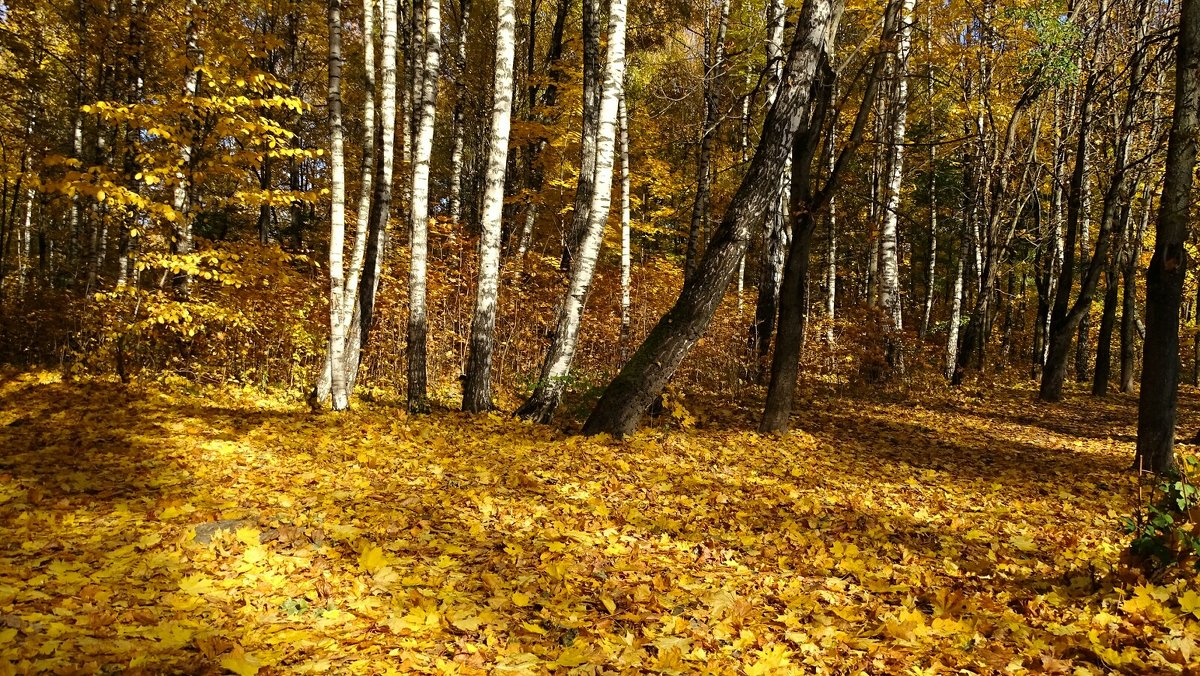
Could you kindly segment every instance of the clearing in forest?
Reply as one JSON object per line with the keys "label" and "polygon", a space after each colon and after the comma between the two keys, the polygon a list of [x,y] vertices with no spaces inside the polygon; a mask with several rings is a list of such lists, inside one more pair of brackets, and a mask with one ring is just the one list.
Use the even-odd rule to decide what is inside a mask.
{"label": "clearing in forest", "polygon": [[[1141,580],[1118,565],[1126,543],[1118,521],[1134,509],[1138,485],[1129,470],[1137,404],[1132,398],[1070,396],[1062,405],[1034,406],[1028,388],[866,401],[825,393],[801,404],[792,435],[764,438],[736,419],[697,430],[648,428],[626,442],[584,438],[503,417],[442,412],[414,419],[392,404],[362,402],[348,415],[312,414],[299,403],[243,390],[164,388],[26,374],[0,383],[0,674],[58,670],[64,673],[478,673],[486,672],[673,673],[946,673],[1165,672],[1199,667],[1200,601],[1194,577]],[[1184,394],[1184,420],[1195,419],[1200,399]]]}

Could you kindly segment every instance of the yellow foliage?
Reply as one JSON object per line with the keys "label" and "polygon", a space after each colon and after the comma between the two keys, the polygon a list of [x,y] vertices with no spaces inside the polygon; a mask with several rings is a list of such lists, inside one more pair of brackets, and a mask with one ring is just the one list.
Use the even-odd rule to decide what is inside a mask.
{"label": "yellow foliage", "polygon": [[[315,416],[299,403],[224,386],[193,392],[91,380],[69,384],[45,373],[7,377],[0,388],[0,516],[9,546],[0,552],[0,671],[61,671],[89,660],[97,670],[135,668],[157,674],[201,667],[239,673],[539,673],[591,668],[630,673],[1035,673],[1110,668],[1145,674],[1200,667],[1192,638],[1200,631],[1200,592],[1195,578],[1143,581],[1118,566],[1123,544],[1116,520],[1136,498],[1124,447],[1106,436],[1127,433],[1133,401],[1071,402],[1054,411],[1030,410],[1026,390],[999,390],[988,403],[958,395],[897,403],[819,399],[797,412],[802,433],[766,438],[738,427],[645,431],[624,442],[578,438],[501,417],[440,413],[414,420],[367,401],[348,414]],[[1070,446],[1056,428],[1065,420],[1079,432],[1105,431]]]}

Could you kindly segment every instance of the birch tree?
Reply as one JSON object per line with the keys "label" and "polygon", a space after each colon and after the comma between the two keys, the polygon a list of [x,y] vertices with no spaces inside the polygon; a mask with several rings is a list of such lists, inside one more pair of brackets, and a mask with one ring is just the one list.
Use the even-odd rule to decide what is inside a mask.
{"label": "birch tree", "polygon": [[630,317],[631,295],[630,283],[631,263],[631,175],[629,163],[628,118],[626,98],[622,90],[618,111],[618,129],[620,141],[621,180],[621,321],[620,339],[622,358],[627,354],[630,337]]}
{"label": "birch tree", "polygon": [[[779,286],[782,279],[784,261],[788,245],[786,220],[784,216],[784,205],[787,170],[781,172],[775,200],[768,205],[764,218],[763,247],[758,284],[754,323],[751,330],[750,344],[762,361],[768,353],[778,311],[777,307]],[[781,0],[769,0],[767,7],[767,29],[766,52],[767,82],[765,99],[768,111],[773,104],[780,85],[784,65],[783,46],[783,37],[786,18],[786,4]]]}
{"label": "birch tree", "polygon": [[429,179],[435,121],[440,60],[440,0],[425,0],[425,43],[424,65],[422,70],[423,84],[420,99],[414,102],[414,109],[420,108],[414,153],[411,188],[410,231],[409,313],[407,327],[406,355],[407,365],[407,407],[410,412],[423,412],[428,409],[427,396],[426,350],[427,345],[426,290],[428,235]]}
{"label": "birch tree", "polygon": [[515,0],[499,0],[498,7],[494,86],[489,155],[486,170],[480,228],[481,234],[479,245],[480,263],[475,306],[471,328],[469,351],[462,406],[464,411],[481,412],[491,409],[491,369],[499,280],[501,245],[501,226],[513,99],[513,71],[515,51]]}
{"label": "birch tree", "polygon": [[596,143],[596,168],[586,231],[572,263],[570,284],[559,309],[555,332],[542,367],[537,386],[529,398],[517,412],[518,417],[548,423],[561,400],[577,346],[581,321],[611,204],[615,142],[619,103],[622,94],[625,66],[626,0],[611,0],[607,54],[599,110]]}
{"label": "birch tree", "polygon": [[466,70],[466,45],[472,0],[460,0],[459,19],[455,60],[455,99],[453,111],[453,133],[449,206],[451,222],[458,223],[462,221],[462,199],[463,155],[465,143],[465,107],[467,95]]}
{"label": "birch tree", "polygon": [[331,372],[332,408],[338,412],[348,407],[344,363],[345,341],[345,324],[343,320],[345,287],[343,253],[345,229],[345,187],[344,148],[341,91],[342,56],[341,51],[341,0],[328,0],[329,43],[328,68],[328,99],[330,131],[330,188],[331,198],[330,217],[331,229],[329,251],[330,284],[329,309],[330,320],[329,361]]}
{"label": "birch tree", "polygon": [[[192,253],[193,241],[191,214],[191,194],[194,166],[195,121],[189,120],[186,126],[190,135],[184,142],[180,150],[180,163],[175,177],[176,181],[173,190],[172,206],[176,226],[172,241],[172,253],[182,257]],[[185,31],[186,67],[183,91],[184,98],[190,101],[198,94],[204,54],[199,46],[198,29],[199,0],[187,0],[187,23]],[[190,293],[190,275],[185,269],[175,273],[172,283],[180,297],[187,298]]]}
{"label": "birch tree", "polygon": [[901,11],[900,26],[894,63],[894,91],[891,102],[892,114],[889,143],[888,176],[881,234],[881,304],[887,317],[887,360],[901,374],[904,370],[901,336],[903,329],[899,275],[898,244],[898,222],[902,188],[908,102],[908,63],[911,50],[911,29],[914,0],[904,0]]}

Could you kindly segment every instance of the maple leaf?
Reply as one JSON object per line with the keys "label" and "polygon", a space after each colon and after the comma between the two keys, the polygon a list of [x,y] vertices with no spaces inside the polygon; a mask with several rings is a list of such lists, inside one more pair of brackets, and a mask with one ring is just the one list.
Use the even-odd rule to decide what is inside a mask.
{"label": "maple leaf", "polygon": [[233,650],[228,654],[222,657],[220,661],[221,666],[239,676],[255,676],[259,671],[262,666],[261,662],[252,655],[248,654],[239,646],[235,646]]}

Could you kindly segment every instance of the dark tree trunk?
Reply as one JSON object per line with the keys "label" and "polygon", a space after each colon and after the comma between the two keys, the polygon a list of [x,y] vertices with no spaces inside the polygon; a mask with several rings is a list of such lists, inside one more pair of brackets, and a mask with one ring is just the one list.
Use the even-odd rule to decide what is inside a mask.
{"label": "dark tree trunk", "polygon": [[1175,102],[1167,154],[1164,185],[1156,228],[1155,250],[1147,272],[1146,328],[1139,408],[1137,448],[1134,467],[1162,474],[1171,471],[1174,465],[1174,441],[1179,363],[1179,312],[1187,266],[1186,241],[1200,118],[1200,0],[1182,0],[1176,62]]}
{"label": "dark tree trunk", "polygon": [[598,0],[582,0],[583,84],[583,97],[580,171],[576,190],[572,220],[566,233],[560,268],[564,272],[570,271],[574,254],[585,235],[592,198],[596,159],[596,141],[599,125],[599,113],[601,89],[600,24]]}
{"label": "dark tree trunk", "polygon": [[760,222],[770,200],[778,199],[778,184],[791,149],[791,142],[807,109],[820,58],[835,15],[833,5],[836,0],[806,0],[797,20],[797,30],[785,69],[784,84],[768,114],[756,153],[738,190],[731,201],[698,266],[697,273],[688,279],[676,303],[658,322],[638,350],[606,389],[584,427],[584,434],[609,433],[619,438],[631,433],[648,407],[660,393],[683,359],[708,326],[746,250],[750,227]]}
{"label": "dark tree trunk", "polygon": [[1132,393],[1134,389],[1136,342],[1137,303],[1136,298],[1137,264],[1140,248],[1140,233],[1133,243],[1129,262],[1123,271],[1122,311],[1120,333],[1121,338],[1120,359],[1120,391],[1127,394]]}
{"label": "dark tree trunk", "polygon": [[1116,267],[1111,265],[1106,271],[1105,276],[1106,290],[1104,300],[1103,312],[1098,335],[1096,360],[1092,385],[1092,395],[1100,397],[1106,396],[1111,375],[1111,352],[1114,329],[1116,322],[1116,312],[1120,287]]}
{"label": "dark tree trunk", "polygon": [[695,272],[704,233],[707,229],[708,207],[712,178],[712,145],[719,128],[717,117],[724,66],[724,45],[729,19],[729,0],[723,0],[715,36],[707,28],[710,22],[706,19],[706,45],[705,72],[703,85],[705,106],[697,162],[697,185],[689,229],[685,258],[685,278]]}

